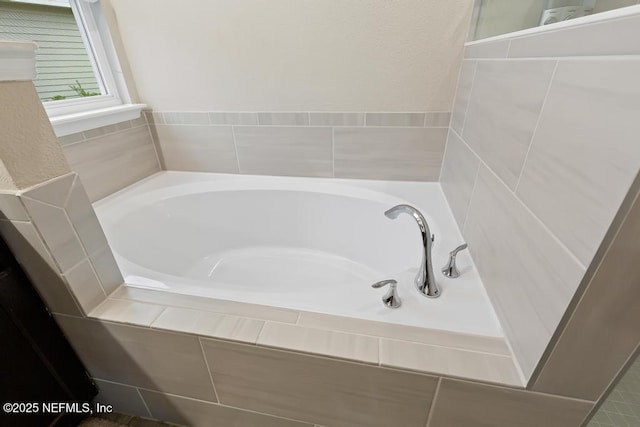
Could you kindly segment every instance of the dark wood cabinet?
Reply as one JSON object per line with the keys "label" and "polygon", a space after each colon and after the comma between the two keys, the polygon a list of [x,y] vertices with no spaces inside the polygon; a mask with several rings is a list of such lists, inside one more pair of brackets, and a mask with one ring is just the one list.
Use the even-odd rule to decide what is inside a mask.
{"label": "dark wood cabinet", "polygon": [[15,403],[14,408],[21,405],[20,412],[31,409],[31,413],[7,413],[4,407],[0,407],[0,426],[75,426],[84,416],[81,409],[77,412],[60,413],[59,408],[43,409],[43,404],[54,402],[90,402],[97,393],[96,387],[79,359],[69,344],[25,274],[2,239],[0,239],[0,404]]}

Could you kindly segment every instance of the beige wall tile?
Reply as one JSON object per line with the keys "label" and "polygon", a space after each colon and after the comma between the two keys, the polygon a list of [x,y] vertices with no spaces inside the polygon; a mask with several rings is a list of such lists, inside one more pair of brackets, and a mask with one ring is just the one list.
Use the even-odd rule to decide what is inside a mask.
{"label": "beige wall tile", "polygon": [[118,412],[147,418],[152,416],[147,409],[143,400],[139,393],[137,388],[122,384],[120,384],[93,378],[99,390],[99,392],[94,401],[98,403],[112,405],[115,412]]}
{"label": "beige wall tile", "polygon": [[83,132],[84,139],[88,139],[105,135],[128,129],[132,127],[131,121],[126,121],[124,122],[118,123],[111,125],[104,126],[88,130]]}
{"label": "beige wall tile", "polygon": [[157,141],[159,145],[165,168],[169,170],[180,170],[205,172],[238,173],[238,166],[231,126],[219,126],[197,125],[190,126],[172,125],[156,125]]}
{"label": "beige wall tile", "polygon": [[31,221],[24,207],[17,196],[13,194],[4,194],[0,193],[0,219],[23,221]]}
{"label": "beige wall tile", "polygon": [[77,176],[72,187],[65,207],[65,211],[75,230],[87,254],[90,255],[109,245],[89,199],[79,178]]}
{"label": "beige wall tile", "polygon": [[444,127],[448,128],[450,124],[451,120],[451,112],[427,112],[425,120],[425,127]]}
{"label": "beige wall tile", "polygon": [[332,177],[332,132],[331,128],[307,127],[250,127],[235,127],[234,132],[241,173],[252,174]]}
{"label": "beige wall tile", "polygon": [[290,126],[309,126],[309,114],[306,112],[258,112],[258,124],[262,126],[267,125]]}
{"label": "beige wall tile", "polygon": [[164,394],[148,390],[141,390],[142,395],[150,410],[153,418],[195,427],[298,427],[311,426],[311,424],[256,413],[212,403],[172,395]]}
{"label": "beige wall tile", "polygon": [[425,120],[425,113],[405,113],[401,112],[387,113],[372,113],[366,113],[365,124],[367,126],[381,126],[404,127],[423,127]]}
{"label": "beige wall tile", "polygon": [[155,291],[124,286],[116,291],[111,297],[114,298],[161,304],[176,307],[181,307],[212,312],[234,315],[256,319],[265,320],[270,320],[288,323],[295,323],[299,315],[298,311],[267,306],[234,302],[225,300],[218,300],[211,298],[206,298]]}
{"label": "beige wall tile", "polygon": [[22,266],[25,272],[44,301],[52,312],[78,316],[82,314],[65,283],[59,275],[57,267],[33,225],[29,222],[25,222],[0,220],[0,233]]}
{"label": "beige wall tile", "polygon": [[464,140],[511,189],[515,189],[538,119],[552,76],[556,64],[556,60],[541,60],[537,61],[482,61],[478,62],[463,131],[461,135]]}
{"label": "beige wall tile", "polygon": [[216,125],[258,125],[258,118],[257,113],[245,112],[210,112],[209,117],[210,123]]}
{"label": "beige wall tile", "polygon": [[365,113],[346,113],[312,112],[310,114],[310,124],[313,126],[364,126],[364,121]]}
{"label": "beige wall tile", "polygon": [[89,256],[90,261],[98,277],[103,288],[108,296],[114,291],[125,282],[111,250],[110,246],[105,246]]}
{"label": "beige wall tile", "polygon": [[75,296],[76,299],[85,314],[90,312],[106,299],[106,295],[89,261],[86,258],[84,261],[64,273],[63,277],[69,287]]}
{"label": "beige wall tile", "polygon": [[517,359],[526,377],[531,375],[577,288],[585,269],[544,227],[486,167],[482,166],[471,200],[466,224],[463,233],[496,312]]}
{"label": "beige wall tile", "polygon": [[210,123],[209,118],[209,114],[206,112],[163,112],[164,123],[168,125],[207,125]]}
{"label": "beige wall tile", "polygon": [[335,427],[360,425],[369,427],[397,425],[422,427],[426,424],[429,408],[437,382],[436,378],[346,362],[206,339],[202,339],[203,346],[221,403],[229,405]]}
{"label": "beige wall tile", "polygon": [[71,173],[51,180],[43,183],[34,188],[25,191],[22,195],[31,199],[53,205],[57,207],[63,208],[69,196],[69,193],[75,178],[75,174]]}
{"label": "beige wall tile", "polygon": [[477,157],[459,137],[454,131],[450,131],[447,142],[440,179],[440,183],[459,228],[463,228],[474,185],[480,165],[480,161]]}
{"label": "beige wall tile", "polygon": [[39,232],[57,264],[59,272],[65,272],[80,262],[85,257],[85,253],[81,244],[64,210],[59,208],[30,199],[22,197],[21,199],[30,215],[35,226]]}
{"label": "beige wall tile", "polygon": [[340,331],[415,342],[478,351],[488,353],[504,355],[510,355],[511,353],[504,339],[500,338],[456,333],[434,329],[421,328],[384,322],[379,322],[353,318],[309,312],[301,312],[297,325],[334,331]]}
{"label": "beige wall tile", "polygon": [[637,304],[640,299],[640,268],[638,264],[640,257],[640,203],[639,195],[640,178],[636,178],[634,189],[627,198],[628,204],[619,214],[620,222],[608,233],[615,237],[599,263],[591,266],[585,291],[570,318],[559,340],[555,345],[533,386],[535,390],[592,400],[597,400],[627,360],[634,352],[640,340],[640,311]]}
{"label": "beige wall tile", "polygon": [[257,344],[259,345],[307,352],[339,358],[350,359],[374,364],[378,364],[378,339],[373,337],[304,327],[295,325],[271,322],[266,322],[260,334]]}
{"label": "beige wall tile", "polygon": [[244,342],[255,344],[264,322],[259,320],[215,313],[198,310],[171,307],[167,307],[163,313],[154,322],[152,326],[154,328],[178,331],[193,334]]}
{"label": "beige wall tile", "polygon": [[426,372],[435,372],[461,378],[479,380],[512,386],[522,387],[523,385],[512,357],[485,353],[468,351],[446,347],[420,344],[404,341],[381,339],[380,344],[380,365]]}
{"label": "beige wall tile", "polygon": [[105,301],[89,313],[90,316],[101,320],[132,324],[142,326],[150,326],[166,308],[164,306],[119,300],[106,299]]}
{"label": "beige wall tile", "polygon": [[154,147],[147,126],[141,126],[127,130],[95,138],[88,141],[63,147],[64,153],[72,170],[79,174],[89,198],[93,202],[160,170]]}
{"label": "beige wall tile", "polygon": [[196,337],[144,328],[65,316],[56,316],[57,321],[92,376],[111,381],[209,401],[216,401],[212,383],[204,359],[200,345]]}
{"label": "beige wall tile", "polygon": [[509,48],[510,40],[498,40],[500,41],[486,42],[465,47],[464,55],[465,59],[486,58],[506,58]]}
{"label": "beige wall tile", "polygon": [[479,426],[558,427],[579,426],[592,407],[594,402],[582,401],[535,393],[474,383],[443,379],[440,385],[428,427]]}
{"label": "beige wall tile", "polygon": [[451,121],[451,128],[455,130],[458,134],[462,134],[464,122],[468,106],[477,65],[478,62],[474,60],[464,60],[462,63],[460,73]]}
{"label": "beige wall tile", "polygon": [[577,59],[560,61],[517,191],[518,196],[585,265],[589,264],[640,167],[640,145],[637,140],[640,133],[639,107],[640,86],[636,84],[640,69],[640,59],[606,59]]}
{"label": "beige wall tile", "polygon": [[[631,16],[626,18],[591,23],[587,25],[577,25],[554,31],[516,38],[512,40],[509,52],[509,58],[548,57],[579,56],[614,55],[635,55],[640,54],[640,48],[636,42],[640,35],[640,16]],[[580,39],[580,43],[575,42]]]}
{"label": "beige wall tile", "polygon": [[434,181],[438,179],[443,155],[447,132],[447,128],[335,128],[334,135],[335,177],[346,178],[379,179],[425,181]]}

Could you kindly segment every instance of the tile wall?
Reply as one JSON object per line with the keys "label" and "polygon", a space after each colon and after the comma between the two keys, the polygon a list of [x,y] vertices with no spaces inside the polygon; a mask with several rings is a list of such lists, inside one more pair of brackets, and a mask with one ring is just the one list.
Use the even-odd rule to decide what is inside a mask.
{"label": "tile wall", "polygon": [[269,112],[154,112],[147,112],[164,169],[171,170],[273,175],[428,181],[436,181],[439,176],[450,117],[450,112],[373,113]]}
{"label": "tile wall", "polygon": [[253,343],[209,338],[193,332],[176,333],[160,329],[66,315],[56,315],[56,319],[101,388],[97,401],[114,404],[120,411],[193,426],[241,426],[246,425],[289,426],[385,426],[446,427],[454,425],[474,425],[479,420],[490,420],[488,425],[549,426],[578,426],[593,406],[592,402],[461,380],[283,350]]}
{"label": "tile wall", "polygon": [[111,293],[123,283],[123,279],[79,176],[73,172],[28,189],[18,194],[0,194],[0,232],[51,311],[71,315],[80,315],[88,313],[95,308]]}
{"label": "tile wall", "polygon": [[58,138],[71,169],[79,174],[91,201],[96,201],[135,182],[160,170],[160,164],[145,116],[143,115],[137,119],[69,135]]}
{"label": "tile wall", "polygon": [[640,146],[637,141],[640,130],[640,86],[636,83],[640,70],[640,49],[635,41],[640,37],[640,15],[533,35],[468,46],[465,53],[440,180],[459,226],[462,230],[506,334],[526,376],[532,374],[640,168]]}

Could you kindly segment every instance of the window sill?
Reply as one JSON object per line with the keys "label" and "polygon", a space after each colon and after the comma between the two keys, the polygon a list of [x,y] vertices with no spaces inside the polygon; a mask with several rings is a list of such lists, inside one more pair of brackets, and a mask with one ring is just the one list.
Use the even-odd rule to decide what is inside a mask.
{"label": "window sill", "polygon": [[55,134],[59,137],[100,127],[135,119],[140,117],[141,110],[147,106],[144,104],[126,104],[112,107],[58,116],[50,118]]}

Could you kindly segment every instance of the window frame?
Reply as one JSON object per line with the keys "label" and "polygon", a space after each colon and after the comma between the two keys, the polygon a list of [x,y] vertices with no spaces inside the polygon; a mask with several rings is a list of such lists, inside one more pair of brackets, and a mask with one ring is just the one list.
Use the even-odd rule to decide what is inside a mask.
{"label": "window frame", "polygon": [[62,136],[98,127],[104,126],[138,118],[145,105],[132,103],[106,19],[98,0],[69,0],[70,5],[94,72],[100,90],[103,94],[94,96],[52,101],[43,101],[43,105],[57,136]]}

